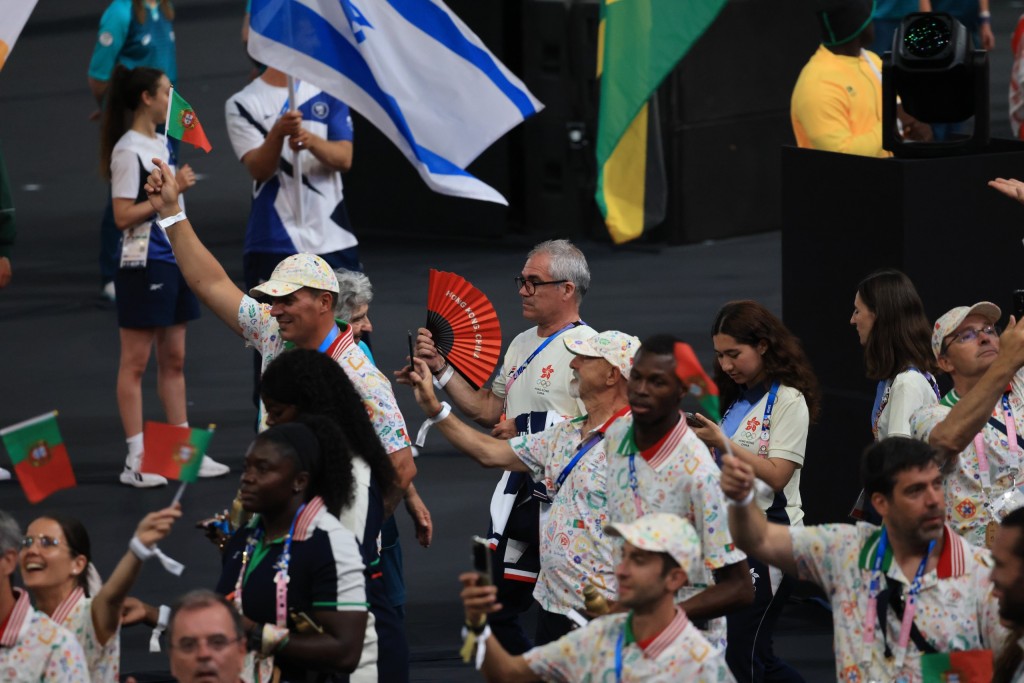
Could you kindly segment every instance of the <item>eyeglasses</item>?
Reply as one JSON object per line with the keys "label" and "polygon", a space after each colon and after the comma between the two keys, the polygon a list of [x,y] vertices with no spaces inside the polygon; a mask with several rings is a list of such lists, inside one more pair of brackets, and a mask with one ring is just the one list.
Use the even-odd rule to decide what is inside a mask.
{"label": "eyeglasses", "polygon": [[943,353],[952,343],[964,344],[975,340],[981,334],[991,337],[998,337],[999,331],[994,325],[987,325],[980,328],[969,328],[949,336],[946,340],[942,348]]}
{"label": "eyeglasses", "polygon": [[204,641],[209,649],[216,652],[220,652],[241,640],[241,637],[230,638],[222,633],[204,637],[186,637],[179,639],[177,643],[171,644],[172,648],[186,654],[191,654],[196,652]]}
{"label": "eyeglasses", "polygon": [[525,289],[527,296],[531,296],[535,294],[537,287],[545,285],[554,285],[567,283],[570,280],[540,281],[529,280],[520,276],[515,276],[514,279],[518,289]]}
{"label": "eyeglasses", "polygon": [[30,536],[26,536],[22,539],[21,546],[24,549],[31,548],[38,537],[40,547],[46,549],[61,546],[61,540],[45,535],[41,534],[36,537]]}

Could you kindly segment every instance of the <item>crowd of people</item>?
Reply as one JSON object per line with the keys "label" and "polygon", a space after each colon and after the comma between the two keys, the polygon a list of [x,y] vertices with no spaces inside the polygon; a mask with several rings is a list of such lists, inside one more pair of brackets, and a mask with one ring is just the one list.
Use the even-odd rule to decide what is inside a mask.
{"label": "crowd of people", "polygon": [[[432,429],[476,463],[503,472],[493,492],[476,500],[491,562],[461,575],[465,655],[489,681],[804,681],[800,672],[773,652],[774,630],[797,579],[818,584],[831,606],[837,681],[922,681],[935,656],[967,660],[999,682],[1024,681],[1024,491],[1019,487],[1024,431],[1024,325],[987,301],[953,308],[932,323],[910,278],[891,268],[868,274],[855,288],[850,322],[864,350],[865,373],[878,387],[869,419],[874,439],[862,457],[862,492],[847,524],[805,525],[801,483],[809,429],[823,410],[821,389],[799,339],[765,306],[751,299],[727,302],[708,326],[721,416],[681,411],[696,383],[685,342],[667,333],[640,339],[624,330],[594,330],[580,317],[591,274],[583,252],[567,240],[554,238],[531,249],[516,281],[527,328],[512,338],[489,386],[476,388],[438,348],[429,329],[419,329],[407,365],[393,375],[411,391],[425,419],[417,443]],[[252,210],[245,239],[245,291],[239,288],[197,235],[181,197],[197,180],[162,134],[174,72],[172,6],[165,0],[115,0],[101,24],[89,80],[103,120],[101,167],[111,186],[104,237],[104,293],[116,302],[121,345],[117,396],[128,452],[121,483],[142,489],[167,483],[139,467],[143,455],[141,381],[155,345],[160,396],[168,423],[187,425],[184,372],[185,327],[203,305],[255,350],[256,436],[247,449],[232,515],[209,528],[223,561],[217,584],[185,593],[172,608],[146,604],[129,595],[146,560],[180,574],[181,566],[158,549],[182,514],[178,504],[145,515],[106,581],[94,568],[89,533],[80,520],[53,515],[36,518],[24,528],[0,510],[0,679],[15,681],[118,681],[121,628],[144,622],[166,641],[172,676],[185,683],[336,681],[401,683],[410,679],[401,550],[393,514],[404,505],[423,547],[433,540],[431,514],[415,489],[414,445],[388,376],[375,364],[369,344],[372,292],[348,221],[340,174],[352,167],[352,124],[345,104],[303,83],[290,98],[287,75],[269,67],[226,103],[231,145],[253,180]],[[865,14],[856,3],[829,18],[824,60],[849,42],[860,60]],[[1024,184],[998,179],[993,186],[1024,203]],[[199,476],[224,476],[229,468],[206,455]],[[536,629],[528,634],[523,615],[536,606]],[[11,273],[0,250],[0,287]],[[939,373],[954,387],[942,394]]]}

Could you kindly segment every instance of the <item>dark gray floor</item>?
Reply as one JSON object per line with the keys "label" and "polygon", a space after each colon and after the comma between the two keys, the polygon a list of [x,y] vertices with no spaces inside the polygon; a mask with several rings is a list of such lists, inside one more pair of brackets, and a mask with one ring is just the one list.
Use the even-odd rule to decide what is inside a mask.
{"label": "dark gray floor", "polygon": [[[80,487],[57,494],[36,509],[28,505],[15,484],[0,485],[0,505],[26,523],[45,510],[67,511],[82,518],[92,532],[100,572],[109,573],[143,513],[169,502],[172,490],[134,491],[115,483],[125,451],[113,393],[119,347],[114,310],[98,299],[97,230],[106,187],[96,172],[97,127],[86,119],[93,106],[84,83],[96,20],[107,0],[43,2],[0,78],[0,137],[15,190],[19,229],[13,285],[0,293],[0,426],[56,408]],[[690,340],[704,358],[709,358],[708,326],[716,309],[728,299],[751,296],[779,310],[781,270],[778,233],[720,243],[651,251],[613,250],[606,245],[584,244],[595,280],[584,307],[584,318],[597,329],[619,328],[640,336],[668,330]],[[467,564],[467,538],[484,530],[486,504],[495,476],[458,457],[434,436],[419,458],[418,488],[434,514],[436,543],[427,551],[415,545],[407,516],[400,514],[409,594],[407,621],[417,681],[471,681],[478,677],[455,660],[460,621],[455,576]],[[179,0],[180,90],[197,109],[215,147],[214,154],[184,153],[204,180],[188,195],[189,213],[204,240],[234,275],[240,278],[241,240],[248,211],[248,180],[229,149],[222,115],[224,99],[244,84],[248,66],[237,44],[240,3]],[[189,328],[187,373],[191,422],[218,424],[212,453],[233,467],[231,477],[194,484],[183,497],[187,517],[163,546],[189,566],[183,578],[174,578],[153,566],[146,566],[136,592],[145,599],[166,602],[190,587],[212,586],[218,574],[218,556],[189,523],[225,505],[235,490],[238,467],[251,434],[253,411],[249,401],[250,357],[236,338],[208,314]],[[488,294],[498,309],[508,337],[522,328],[512,276],[518,273],[529,243],[515,239],[472,245],[362,233],[362,254],[376,289],[374,348],[382,368],[397,368],[405,352],[405,332],[423,322],[428,267],[460,272]],[[785,615],[777,637],[778,650],[811,681],[833,680],[830,620],[820,607],[794,603]],[[993,6],[1001,49],[993,57],[993,129],[1005,136],[1005,75],[1008,71],[1007,40],[1021,2]],[[146,653],[144,633],[136,630],[123,636],[124,671],[164,669],[164,658]],[[147,378],[146,416],[162,420],[152,375]],[[412,424],[419,422],[410,393],[399,387],[398,397]],[[357,143],[356,169],[374,160],[359,157]]]}

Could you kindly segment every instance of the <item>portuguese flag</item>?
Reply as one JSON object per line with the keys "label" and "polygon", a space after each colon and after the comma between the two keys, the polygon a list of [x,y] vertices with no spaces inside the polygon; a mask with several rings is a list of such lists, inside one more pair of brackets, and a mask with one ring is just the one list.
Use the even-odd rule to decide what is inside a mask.
{"label": "portuguese flag", "polygon": [[167,478],[191,483],[197,480],[200,466],[213,433],[213,429],[198,429],[146,421],[144,429],[144,452],[139,471],[161,475]]}
{"label": "portuguese flag", "polygon": [[993,652],[989,650],[973,650],[945,653],[925,654],[921,656],[922,680],[926,683],[944,683],[955,680],[961,683],[989,683],[993,676]]}
{"label": "portuguese flag", "polygon": [[76,480],[56,420],[57,411],[53,411],[0,430],[0,435],[9,454],[20,484],[28,500],[34,505],[58,490],[76,487]]}
{"label": "portuguese flag", "polygon": [[687,392],[694,396],[709,418],[716,422],[720,419],[719,391],[716,384],[705,372],[691,346],[683,342],[675,343],[674,355],[676,360],[676,375],[687,387]]}
{"label": "portuguese flag", "polygon": [[166,135],[188,143],[209,153],[212,147],[192,107],[180,95],[172,86],[170,93],[166,130]]}

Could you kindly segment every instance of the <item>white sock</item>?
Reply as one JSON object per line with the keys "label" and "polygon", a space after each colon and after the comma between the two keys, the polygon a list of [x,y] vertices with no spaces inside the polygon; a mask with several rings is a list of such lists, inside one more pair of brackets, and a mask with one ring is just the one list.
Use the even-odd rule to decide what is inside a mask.
{"label": "white sock", "polygon": [[139,433],[127,438],[126,441],[128,448],[128,454],[129,458],[135,458],[142,455],[144,449],[143,440],[143,433]]}

